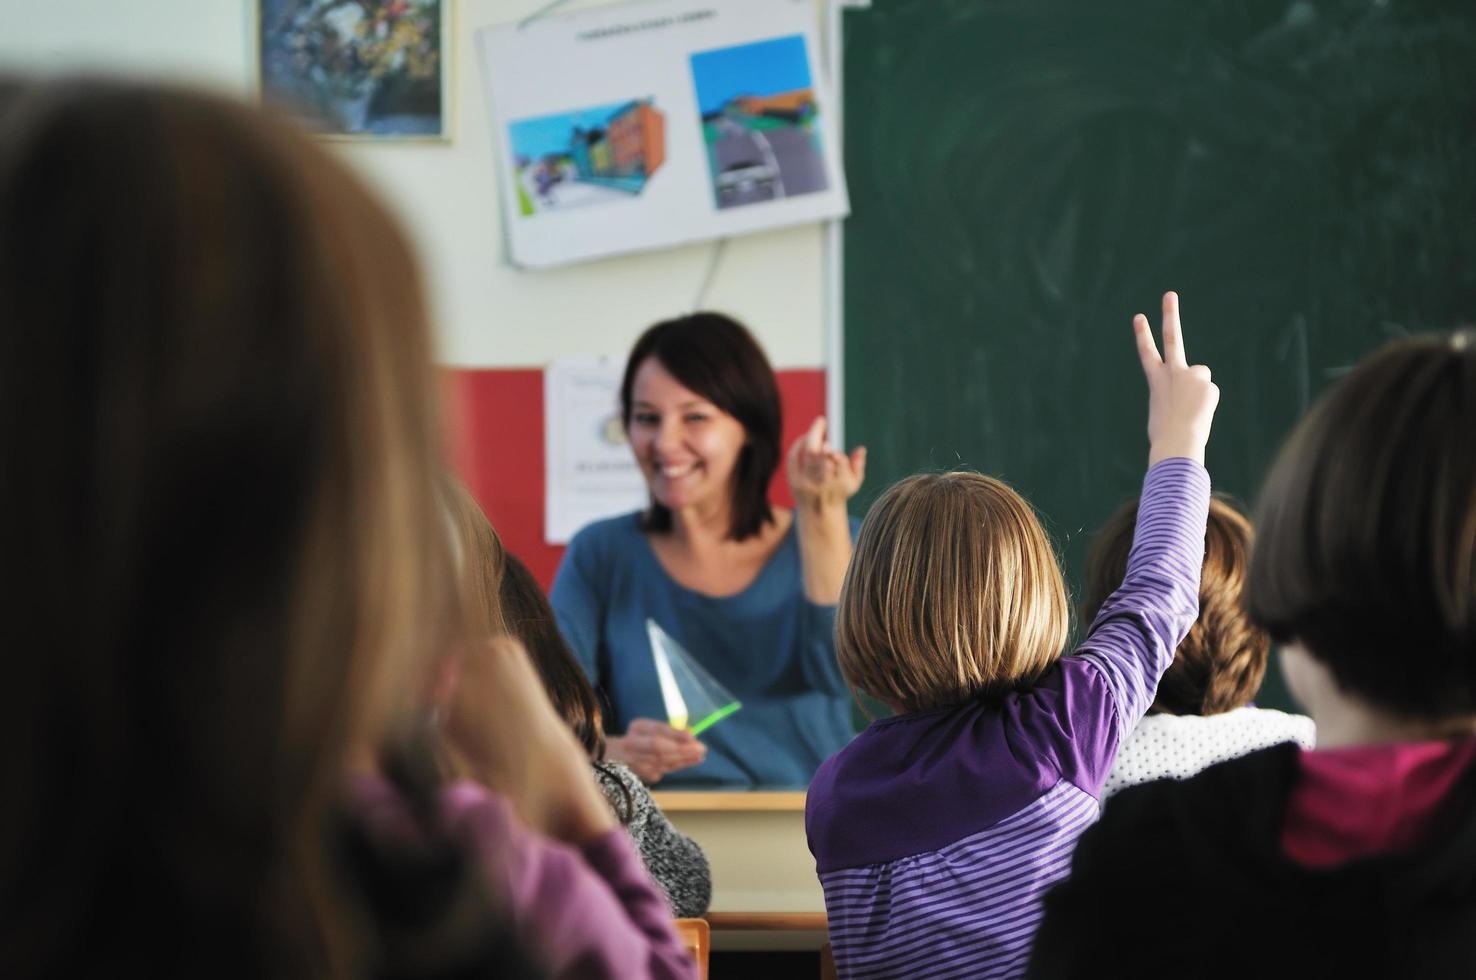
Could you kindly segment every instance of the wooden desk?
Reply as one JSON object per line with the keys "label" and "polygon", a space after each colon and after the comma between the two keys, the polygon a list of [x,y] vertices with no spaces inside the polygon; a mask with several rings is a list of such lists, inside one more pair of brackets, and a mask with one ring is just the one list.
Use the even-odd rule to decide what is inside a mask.
{"label": "wooden desk", "polygon": [[714,950],[819,950],[826,940],[824,901],[804,833],[804,792],[657,791],[652,795],[674,825],[702,845],[712,866],[713,898],[708,916]]}

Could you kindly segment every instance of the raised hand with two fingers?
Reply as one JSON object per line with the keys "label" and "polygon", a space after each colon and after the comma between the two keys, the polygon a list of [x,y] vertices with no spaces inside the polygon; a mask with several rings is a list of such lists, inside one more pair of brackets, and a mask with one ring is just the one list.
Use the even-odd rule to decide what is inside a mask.
{"label": "raised hand with two fingers", "polygon": [[1202,364],[1189,365],[1186,357],[1177,294],[1166,292],[1162,304],[1163,355],[1159,354],[1148,319],[1144,314],[1136,314],[1133,323],[1138,352],[1149,390],[1148,434],[1150,442],[1149,465],[1171,457],[1185,457],[1203,464],[1206,445],[1220,394],[1218,387],[1212,382],[1210,369]]}

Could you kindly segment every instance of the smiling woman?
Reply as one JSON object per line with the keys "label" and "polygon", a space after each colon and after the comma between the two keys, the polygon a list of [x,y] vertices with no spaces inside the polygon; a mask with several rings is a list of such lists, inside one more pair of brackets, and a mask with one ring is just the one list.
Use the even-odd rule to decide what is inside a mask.
{"label": "smiling woman", "polygon": [[[774,373],[746,328],[721,314],[700,313],[656,324],[638,340],[627,363],[621,391],[624,424],[651,496],[646,510],[591,524],[574,537],[558,573],[551,597],[561,628],[593,683],[607,701],[608,755],[636,770],[646,781],[682,785],[804,787],[818,765],[852,736],[849,695],[834,660],[834,608],[851,551],[853,529],[845,506],[864,478],[865,450],[842,453],[825,441],[825,419],[819,418],[789,452],[786,471],[797,507],[792,511],[770,505],[766,489],[780,461],[780,404]],[[663,698],[649,623],[679,643],[691,660],[741,701],[743,709],[707,731],[701,741],[673,721]]]}

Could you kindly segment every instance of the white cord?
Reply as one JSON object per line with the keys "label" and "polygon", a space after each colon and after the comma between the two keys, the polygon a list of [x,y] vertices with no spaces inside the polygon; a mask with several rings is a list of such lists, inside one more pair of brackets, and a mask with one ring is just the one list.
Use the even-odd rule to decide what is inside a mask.
{"label": "white cord", "polygon": [[703,280],[693,300],[692,311],[698,312],[704,309],[706,300],[726,249],[728,238],[719,238],[714,244]]}
{"label": "white cord", "polygon": [[517,25],[517,29],[521,31],[531,23],[539,19],[566,2],[568,0],[553,0],[521,20]]}

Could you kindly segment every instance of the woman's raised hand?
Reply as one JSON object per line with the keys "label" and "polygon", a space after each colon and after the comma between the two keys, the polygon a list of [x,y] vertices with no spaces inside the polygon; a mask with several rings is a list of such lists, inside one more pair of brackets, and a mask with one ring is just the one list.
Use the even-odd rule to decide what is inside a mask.
{"label": "woman's raised hand", "polygon": [[826,439],[827,419],[819,415],[806,433],[796,440],[789,451],[787,461],[787,478],[797,505],[806,506],[842,505],[859,490],[865,477],[866,447],[857,447],[849,455],[831,446]]}
{"label": "woman's raised hand", "polygon": [[633,720],[624,736],[611,736],[607,738],[607,758],[627,765],[646,783],[655,784],[668,773],[698,764],[705,758],[706,747],[688,732],[653,719],[639,718]]}
{"label": "woman's raised hand", "polygon": [[1159,354],[1147,317],[1142,314],[1135,315],[1133,323],[1138,352],[1149,389],[1148,433],[1150,441],[1149,465],[1173,457],[1187,457],[1202,464],[1214,414],[1219,400],[1219,388],[1212,382],[1210,369],[1203,365],[1189,365],[1186,358],[1176,292],[1168,292],[1164,294],[1162,319],[1163,355]]}

